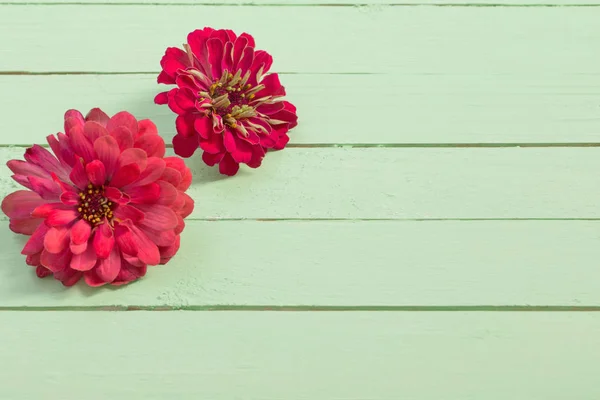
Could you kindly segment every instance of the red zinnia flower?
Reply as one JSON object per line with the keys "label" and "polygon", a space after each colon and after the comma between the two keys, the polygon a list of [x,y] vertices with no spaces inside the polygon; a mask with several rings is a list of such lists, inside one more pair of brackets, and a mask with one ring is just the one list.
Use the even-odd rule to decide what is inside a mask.
{"label": "red zinnia flower", "polygon": [[22,251],[28,265],[35,266],[37,275],[41,278],[52,274],[66,286],[72,286],[83,276],[88,285],[93,286],[125,284],[145,275],[147,265],[165,264],[178,251],[185,218],[193,210],[194,202],[184,191],[191,185],[191,172],[179,157],[165,157],[165,143],[158,135],[155,125],[149,120],[137,120],[127,112],[118,113],[110,118],[98,108],[91,110],[85,118],[76,110],[66,111],[64,124],[65,132],[48,136],[47,140],[54,154],[37,144],[25,151],[25,160],[11,160],[7,164],[14,174],[13,179],[30,190],[12,192],[2,201],[2,210],[10,219],[10,229],[15,232],[31,236]]}
{"label": "red zinnia flower", "polygon": [[281,99],[286,93],[276,73],[267,74],[272,64],[272,57],[264,50],[255,50],[254,38],[244,32],[239,36],[229,30],[216,30],[207,27],[189,34],[183,50],[172,47],[167,49],[161,61],[162,71],[158,77],[158,83],[176,84],[177,88],[158,94],[155,99],[156,104],[167,104],[178,116],[176,120],[177,135],[173,139],[174,152],[183,157],[190,157],[199,146],[203,151],[202,158],[206,164],[212,166],[218,163],[220,172],[227,175],[236,175],[241,162],[253,168],[259,167],[267,149],[283,149],[289,140],[287,131],[297,125],[296,108],[290,103]]}

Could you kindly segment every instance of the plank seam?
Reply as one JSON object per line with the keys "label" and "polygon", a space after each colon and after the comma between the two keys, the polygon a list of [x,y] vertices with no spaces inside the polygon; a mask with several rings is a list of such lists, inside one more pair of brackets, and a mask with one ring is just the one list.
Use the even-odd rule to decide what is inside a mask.
{"label": "plank seam", "polygon": [[204,7],[208,6],[225,7],[323,7],[350,8],[371,8],[375,9],[385,7],[445,7],[466,8],[471,7],[494,8],[544,8],[553,7],[562,8],[585,7],[600,7],[598,3],[587,4],[583,3],[569,4],[550,3],[534,4],[526,3],[514,4],[492,3],[455,3],[451,4],[445,3],[383,3],[379,4],[355,3],[297,3],[293,4],[285,3],[241,3],[237,4],[225,3],[212,3],[208,2],[186,3],[141,2],[123,2],[119,3],[99,2],[14,2],[8,2],[0,3],[0,6],[169,6]]}

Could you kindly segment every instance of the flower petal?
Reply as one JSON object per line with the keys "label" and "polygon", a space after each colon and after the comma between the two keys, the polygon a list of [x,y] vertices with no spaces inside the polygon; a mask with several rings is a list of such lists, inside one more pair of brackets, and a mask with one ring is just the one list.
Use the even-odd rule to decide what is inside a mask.
{"label": "flower petal", "polygon": [[54,278],[60,281],[63,285],[67,287],[75,285],[82,277],[83,273],[75,270],[68,266],[63,269],[54,273]]}
{"label": "flower petal", "polygon": [[102,136],[95,141],[93,146],[96,153],[99,161],[101,161],[104,166],[107,179],[110,179],[113,175],[116,168],[118,159],[120,154],[120,150],[117,141],[114,137],[110,136]]}
{"label": "flower petal", "polygon": [[43,199],[50,200],[58,200],[62,192],[61,188],[54,180],[50,179],[41,178],[34,176],[29,176],[28,179],[29,182],[33,191],[39,194]]}
{"label": "flower petal", "polygon": [[75,193],[71,191],[64,191],[60,196],[60,200],[64,205],[68,205],[72,206],[78,204],[80,200],[80,197]]}
{"label": "flower petal", "polygon": [[56,273],[57,272],[63,270],[69,266],[71,259],[72,255],[68,248],[65,248],[62,252],[58,253],[51,253],[46,250],[42,250],[40,261],[42,265],[51,271]]}
{"label": "flower petal", "polygon": [[145,151],[149,157],[157,157],[162,158],[165,154],[165,145],[164,141],[160,136],[153,134],[146,134],[139,137],[135,142],[134,146],[141,149]]}
{"label": "flower petal", "polygon": [[114,285],[123,285],[129,283],[138,279],[142,277],[146,274],[147,268],[145,265],[141,267],[137,267],[125,262],[122,262],[121,269],[119,273],[115,279],[112,283]]}
{"label": "flower petal", "polygon": [[92,287],[97,287],[105,285],[107,282],[102,279],[97,275],[96,270],[97,269],[93,269],[88,271],[84,272],[84,279],[86,283],[87,284]]}
{"label": "flower petal", "polygon": [[216,38],[212,38],[207,41],[208,57],[209,63],[211,66],[211,70],[212,76],[216,78],[220,78],[222,74],[222,70],[221,68],[223,55],[224,43],[220,39]]}
{"label": "flower petal", "polygon": [[89,121],[84,124],[84,135],[89,139],[90,143],[94,143],[100,137],[108,135],[107,129],[99,123],[94,121]]}
{"label": "flower petal", "polygon": [[187,158],[191,157],[199,146],[199,136],[195,135],[190,137],[183,136],[183,135],[178,134],[173,137],[172,141],[174,150],[176,154],[182,157]]}
{"label": "flower petal", "polygon": [[133,133],[127,128],[123,126],[117,127],[109,134],[116,140],[120,150],[122,151],[132,147],[134,142]]}
{"label": "flower petal", "polygon": [[26,190],[18,190],[6,196],[3,200],[1,206],[2,211],[10,218],[14,218],[21,219],[30,217],[34,209],[46,203],[37,193]]}
{"label": "flower petal", "polygon": [[51,271],[44,267],[40,265],[39,264],[36,268],[36,275],[40,278],[44,278],[50,275],[52,275],[52,271]]}
{"label": "flower petal", "polygon": [[140,226],[144,226],[157,231],[163,231],[172,229],[176,227],[178,222],[175,212],[170,208],[166,206],[155,204],[149,205],[141,204],[136,207],[144,212],[145,216],[144,220],[140,222]]}
{"label": "flower petal", "polygon": [[115,238],[116,242],[120,249],[123,253],[128,254],[132,256],[136,256],[138,251],[137,247],[136,242],[132,233],[128,226],[131,226],[131,223],[125,221],[125,224],[119,224],[115,226]]}
{"label": "flower petal", "polygon": [[110,117],[99,108],[92,108],[88,113],[85,118],[86,121],[94,121],[100,124],[101,126],[106,127]]}
{"label": "flower petal", "polygon": [[117,276],[121,268],[121,258],[117,248],[114,246],[108,257],[104,259],[99,261],[97,268],[95,270],[99,278],[109,283],[113,281]]}
{"label": "flower petal", "polygon": [[138,125],[137,121],[133,115],[125,111],[121,111],[110,118],[107,124],[107,128],[110,134],[111,133],[120,127],[124,127],[128,129],[131,133],[138,133]]}
{"label": "flower petal", "polygon": [[138,180],[134,182],[133,186],[141,186],[149,184],[154,182],[160,178],[166,167],[166,163],[162,158],[154,157],[148,158],[148,163],[146,169],[142,171],[140,175]]}
{"label": "flower petal", "polygon": [[141,186],[135,186],[128,188],[126,193],[130,196],[130,202],[136,204],[146,204],[155,203],[159,199],[161,192],[160,186],[154,182],[147,185]]}
{"label": "flower petal", "polygon": [[123,167],[129,164],[138,164],[140,171],[146,170],[148,155],[144,150],[137,148],[130,148],[123,151],[119,156],[117,165],[119,169],[119,167]]}
{"label": "flower petal", "polygon": [[87,246],[86,250],[79,254],[73,255],[70,263],[70,267],[75,270],[82,271],[87,271],[91,269],[96,265],[97,261],[97,256],[94,250],[93,246]]}
{"label": "flower petal", "polygon": [[112,229],[110,227],[107,223],[103,223],[96,230],[94,235],[93,246],[97,256],[101,259],[107,258],[110,254],[114,246],[115,242]]}
{"label": "flower petal", "polygon": [[79,219],[73,226],[71,230],[71,242],[76,245],[86,242],[89,238],[91,234],[91,227],[89,223],[82,219]]}
{"label": "flower petal", "polygon": [[146,234],[134,225],[130,224],[129,228],[133,236],[133,240],[136,246],[137,250],[137,257],[144,263],[150,265],[158,265],[160,261],[160,254],[157,246],[150,240]]}
{"label": "flower petal", "polygon": [[88,179],[86,171],[83,163],[81,159],[76,161],[70,174],[70,179],[73,184],[77,187],[82,190],[86,188],[88,184]]}
{"label": "flower petal", "polygon": [[99,160],[95,160],[86,165],[86,172],[89,180],[93,185],[98,186],[106,184],[106,172],[104,164]]}
{"label": "flower petal", "polygon": [[158,204],[166,205],[170,205],[176,200],[178,193],[177,188],[170,183],[160,180],[155,183],[160,187],[160,194],[157,200]]}
{"label": "flower petal", "polygon": [[212,154],[205,151],[202,155],[202,158],[205,163],[210,166],[213,166],[221,161],[225,153],[222,153]]}
{"label": "flower petal", "polygon": [[72,253],[75,254],[80,254],[84,252],[88,247],[93,247],[90,245],[88,245],[88,242],[84,242],[80,244],[75,244],[71,242],[69,247]]}
{"label": "flower petal", "polygon": [[126,205],[121,205],[115,210],[114,214],[115,218],[123,221],[127,220],[131,220],[135,225],[144,219],[145,215],[142,211],[135,207]]}
{"label": "flower petal", "polygon": [[226,153],[221,161],[220,160],[219,166],[219,170],[221,174],[227,175],[229,176],[233,176],[238,172],[239,168],[239,163],[235,162],[235,161],[229,153]]}
{"label": "flower petal", "polygon": [[84,161],[89,162],[93,161],[95,157],[95,153],[92,144],[84,134],[82,126],[76,126],[71,129],[70,139],[71,145],[76,155],[83,157]]}
{"label": "flower petal", "polygon": [[44,238],[44,246],[45,250],[51,253],[56,254],[61,252],[68,247],[69,241],[69,229],[65,227],[54,227],[49,229]]}
{"label": "flower petal", "polygon": [[138,179],[140,175],[140,167],[136,164],[132,163],[118,169],[112,179],[110,183],[113,187],[120,188],[130,184]]}
{"label": "flower petal", "polygon": [[49,178],[50,176],[49,172],[45,170],[41,167],[32,163],[26,161],[20,160],[11,160],[7,162],[7,165],[12,172],[18,175],[32,176],[31,175],[43,178]]}
{"label": "flower petal", "polygon": [[23,248],[20,254],[27,255],[32,255],[41,252],[44,248],[44,238],[50,228],[46,224],[42,223],[38,227],[29,239]]}
{"label": "flower petal", "polygon": [[43,221],[43,219],[34,218],[16,219],[12,218],[9,222],[9,229],[13,232],[20,234],[29,235],[33,234],[35,231]]}
{"label": "flower petal", "polygon": [[197,135],[195,129],[194,130],[195,125],[194,121],[197,119],[209,119],[201,117],[196,118],[190,114],[186,114],[184,115],[178,115],[175,120],[176,130],[178,134],[183,136],[187,138],[192,137]]}

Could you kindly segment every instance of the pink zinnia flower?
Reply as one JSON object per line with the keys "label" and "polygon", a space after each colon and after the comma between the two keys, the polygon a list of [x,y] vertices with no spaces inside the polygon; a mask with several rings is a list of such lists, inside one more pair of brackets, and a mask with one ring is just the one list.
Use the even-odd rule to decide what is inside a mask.
{"label": "pink zinnia flower", "polygon": [[253,168],[260,166],[266,151],[283,149],[289,140],[287,131],[297,125],[296,107],[282,98],[286,93],[276,73],[267,74],[272,64],[272,57],[264,50],[255,50],[254,38],[244,32],[239,36],[229,30],[216,30],[207,27],[189,34],[183,50],[172,47],[168,48],[161,61],[162,71],[158,77],[158,83],[174,84],[178,87],[156,95],[155,103],[168,105],[178,116],[176,120],[177,135],[173,139],[174,152],[183,157],[190,157],[199,146],[203,151],[202,158],[206,164],[212,166],[218,163],[220,172],[227,175],[236,175],[241,162]]}
{"label": "pink zinnia flower", "polygon": [[41,278],[52,274],[66,286],[74,285],[82,276],[88,285],[93,286],[125,284],[144,276],[148,265],[166,264],[177,252],[180,242],[179,234],[184,228],[184,218],[192,212],[195,202],[184,192],[191,184],[191,172],[179,157],[165,157],[165,143],[157,134],[156,126],[149,120],[137,120],[127,112],[118,113],[110,118],[98,108],[91,110],[85,118],[76,110],[66,111],[64,124],[65,132],[48,136],[47,140],[54,154],[37,144],[25,151],[25,160],[11,160],[7,164],[14,174],[13,179],[30,190],[18,190],[8,195],[2,202],[2,210],[10,219],[10,229],[14,232],[31,236],[22,251],[28,265],[36,267],[36,273]]}

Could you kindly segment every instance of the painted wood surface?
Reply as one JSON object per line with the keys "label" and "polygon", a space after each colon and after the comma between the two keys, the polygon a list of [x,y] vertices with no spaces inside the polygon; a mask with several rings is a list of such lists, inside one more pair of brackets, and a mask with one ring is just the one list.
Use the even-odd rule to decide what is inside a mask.
{"label": "painted wood surface", "polygon": [[3,48],[0,60],[0,71],[56,71],[131,72],[158,71],[160,58],[167,46],[180,46],[189,31],[206,25],[252,32],[259,48],[267,48],[274,58],[273,70],[283,72],[312,73],[364,73],[512,75],[533,76],[540,74],[551,75],[559,82],[564,75],[583,74],[597,77],[598,52],[593,50],[600,37],[598,26],[600,8],[591,7],[392,7],[388,8],[322,7],[290,7],[156,6],[152,7],[129,5],[119,7],[102,5],[38,6],[15,6],[3,6],[0,16],[0,37],[10,38],[10,45]]}
{"label": "painted wood surface", "polygon": [[[99,106],[112,113],[125,109],[156,122],[168,144],[173,134],[173,114],[151,102],[156,92],[167,87],[154,83],[165,46],[180,46],[188,32],[206,25],[250,32],[273,55],[290,100],[299,107],[300,123],[287,150],[270,154],[259,170],[243,169],[237,177],[225,178],[196,159],[187,160],[195,179],[189,193],[198,203],[186,226],[179,254],[166,266],[152,268],[146,278],[125,288],[65,288],[52,279],[38,280],[18,252],[25,239],[8,231],[5,217],[0,237],[0,399],[152,399],[447,400],[595,400],[600,397],[595,370],[600,359],[599,184],[600,81],[598,52],[600,9],[598,0],[439,0],[305,0],[289,2],[278,0],[38,0],[30,2],[0,0],[0,197],[17,188],[4,165],[9,158],[21,158],[24,148],[60,130],[65,109]],[[154,310],[145,312],[105,311],[126,309]]]}
{"label": "painted wood surface", "polygon": [[179,254],[165,266],[152,267],[144,279],[127,287],[94,289],[78,286],[69,290],[51,278],[40,280],[18,252],[25,239],[3,229],[0,239],[0,307],[138,306],[183,307],[232,305],[237,306],[431,306],[455,307],[484,305],[555,306],[600,306],[600,293],[597,280],[600,255],[600,221],[443,221],[421,222],[389,221],[354,222],[344,221],[286,221],[275,222],[243,221],[214,222],[188,221]]}
{"label": "painted wood surface", "polygon": [[[488,149],[456,148],[358,148],[291,148],[269,154],[258,171],[247,168],[233,178],[220,177],[217,169],[205,166],[197,157],[186,160],[194,175],[194,182],[188,192],[196,200],[196,208],[189,218],[200,219],[456,219],[525,218],[600,218],[600,204],[595,196],[600,190],[600,181],[594,172],[600,169],[600,148],[510,148]],[[22,187],[10,179],[10,171],[3,164],[12,157],[22,159],[24,148],[0,148],[0,194],[4,195]]]}
{"label": "painted wood surface", "polygon": [[[291,133],[291,144],[427,144],[452,143],[600,143],[600,81],[597,75],[568,74],[560,77],[545,74],[521,75],[458,74],[310,75],[284,74],[280,77],[287,90],[289,99],[299,108],[300,125]],[[63,111],[73,108],[86,111],[98,106],[112,114],[126,109],[140,118],[152,118],[169,144],[174,133],[174,114],[165,106],[156,106],[153,101],[154,96],[169,87],[156,84],[156,74],[135,74],[131,75],[8,75],[0,76],[0,86],[7,95],[0,98],[0,108],[8,115],[20,115],[23,106],[33,97],[45,106],[36,111],[36,118],[4,118],[0,120],[0,131],[11,133],[1,138],[3,143],[20,144],[37,142],[41,136],[61,129]]]}
{"label": "painted wood surface", "polygon": [[594,313],[250,313],[224,312],[202,313],[84,313],[29,312],[0,314],[1,358],[6,367],[0,377],[0,397],[15,400],[45,398],[50,395],[66,400],[84,399],[212,399],[311,400],[315,399],[424,400],[451,399],[530,400],[595,399],[600,397],[596,367],[600,358],[600,318]]}

